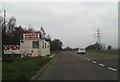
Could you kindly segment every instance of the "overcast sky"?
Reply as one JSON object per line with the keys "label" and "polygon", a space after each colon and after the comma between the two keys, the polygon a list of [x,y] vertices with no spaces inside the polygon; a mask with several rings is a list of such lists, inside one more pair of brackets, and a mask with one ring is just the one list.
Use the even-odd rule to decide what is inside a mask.
{"label": "overcast sky", "polygon": [[100,28],[100,31],[103,33],[101,39],[102,41],[106,46],[111,45],[114,47],[117,47],[118,45],[118,3],[116,2],[4,2],[1,7],[7,11],[7,16],[8,20],[11,16],[15,16],[17,20],[17,26],[22,25],[20,26],[28,28],[30,24],[34,29],[39,30],[42,25],[47,33],[48,34],[50,34],[51,38],[56,38],[60,39],[63,43],[63,47],[69,46],[73,48],[76,47],[85,47],[96,42],[96,38],[95,35],[97,28]]}

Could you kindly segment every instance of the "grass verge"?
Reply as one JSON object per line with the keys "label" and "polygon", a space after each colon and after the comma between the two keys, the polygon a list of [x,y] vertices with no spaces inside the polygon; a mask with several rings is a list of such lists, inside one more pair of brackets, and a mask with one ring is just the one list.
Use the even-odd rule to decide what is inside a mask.
{"label": "grass verge", "polygon": [[30,58],[23,60],[16,61],[12,62],[3,62],[2,65],[2,72],[3,70],[2,76],[2,80],[30,80],[30,78],[36,74],[45,64],[46,66],[46,62],[47,64],[51,59],[47,57],[42,58],[40,57],[36,58]]}
{"label": "grass verge", "polygon": [[96,53],[105,54],[118,55],[119,52],[120,54],[120,51],[116,50],[88,50],[88,52]]}

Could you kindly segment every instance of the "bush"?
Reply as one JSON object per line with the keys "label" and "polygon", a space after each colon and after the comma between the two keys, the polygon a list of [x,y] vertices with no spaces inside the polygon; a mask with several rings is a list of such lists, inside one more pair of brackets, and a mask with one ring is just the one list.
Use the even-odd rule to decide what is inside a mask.
{"label": "bush", "polygon": [[31,57],[27,55],[23,57],[22,60],[26,60],[31,59]]}
{"label": "bush", "polygon": [[10,57],[6,56],[3,56],[2,61],[5,62],[11,62],[15,61],[15,56],[13,55],[9,56]]}

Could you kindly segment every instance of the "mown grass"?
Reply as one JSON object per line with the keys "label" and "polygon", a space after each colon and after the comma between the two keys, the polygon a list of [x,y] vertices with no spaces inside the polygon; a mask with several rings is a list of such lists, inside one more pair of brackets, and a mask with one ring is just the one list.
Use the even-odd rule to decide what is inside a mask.
{"label": "mown grass", "polygon": [[120,53],[120,51],[118,50],[86,50],[89,52],[97,53],[106,54],[119,55],[118,53]]}
{"label": "mown grass", "polygon": [[30,78],[36,74],[44,65],[50,61],[50,58],[46,57],[48,58],[44,58],[38,57],[40,58],[30,58],[23,60],[11,62],[3,62],[2,65],[2,80],[30,80]]}

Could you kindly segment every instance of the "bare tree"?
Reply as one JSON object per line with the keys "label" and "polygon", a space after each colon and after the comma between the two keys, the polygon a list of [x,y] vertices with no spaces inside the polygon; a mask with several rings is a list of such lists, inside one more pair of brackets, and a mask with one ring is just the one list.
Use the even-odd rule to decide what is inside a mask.
{"label": "bare tree", "polygon": [[3,21],[3,17],[1,15],[0,17],[0,28],[2,25]]}
{"label": "bare tree", "polygon": [[31,27],[29,27],[28,30],[29,33],[34,33],[35,31],[35,29]]}
{"label": "bare tree", "polygon": [[16,19],[13,15],[8,21],[6,29],[6,32],[9,34],[13,33],[13,32],[15,29],[14,28],[16,24]]}

